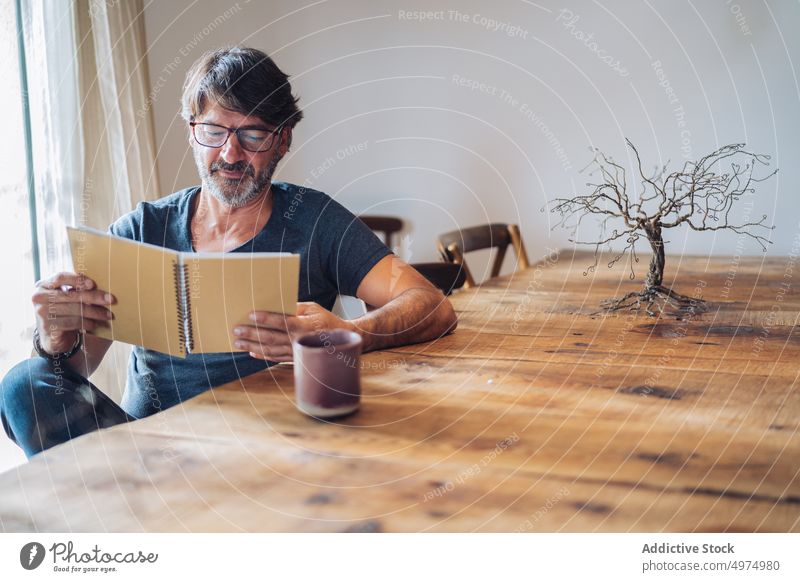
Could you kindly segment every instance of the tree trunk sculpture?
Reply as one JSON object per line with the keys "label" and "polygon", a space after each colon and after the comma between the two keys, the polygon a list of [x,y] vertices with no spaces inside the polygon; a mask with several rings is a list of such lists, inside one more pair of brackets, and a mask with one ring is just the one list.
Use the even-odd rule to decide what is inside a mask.
{"label": "tree trunk sculpture", "polygon": [[[595,149],[595,157],[590,165],[601,178],[597,183],[587,183],[592,189],[591,194],[554,200],[551,210],[561,216],[556,226],[566,226],[573,229],[572,243],[594,245],[594,264],[585,269],[584,276],[596,269],[602,247],[618,241],[624,242],[623,250],[614,253],[608,264],[609,269],[628,254],[631,280],[635,278],[634,264],[640,261],[634,244],[644,236],[653,251],[643,289],[603,302],[602,306],[611,311],[626,308],[637,310],[643,307],[651,317],[665,311],[668,305],[683,311],[703,309],[703,302],[680,294],[663,285],[666,258],[663,231],[685,225],[696,231],[729,230],[756,240],[764,251],[771,241],[761,234],[750,232],[750,228],[773,229],[766,222],[766,214],[758,221],[735,221],[731,215],[734,204],[743,197],[753,195],[755,184],[773,176],[777,169],[761,178],[754,176],[754,169],[769,165],[770,156],[744,151],[744,144],[727,145],[694,162],[686,162],[681,170],[667,174],[667,165],[656,168],[652,174],[644,172],[638,151],[630,141],[626,141],[633,154],[640,191],[628,181],[625,168]],[[577,238],[578,227],[587,215],[602,215],[601,234],[598,241],[582,241]],[[625,228],[614,228],[609,234],[607,228],[610,221],[622,222]]]}

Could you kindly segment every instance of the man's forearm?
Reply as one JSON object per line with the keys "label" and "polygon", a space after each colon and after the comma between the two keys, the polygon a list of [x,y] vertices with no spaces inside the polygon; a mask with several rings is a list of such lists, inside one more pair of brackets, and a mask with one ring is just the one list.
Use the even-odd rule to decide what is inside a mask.
{"label": "man's forearm", "polygon": [[451,304],[441,293],[431,289],[414,288],[406,291],[382,307],[350,322],[358,333],[362,335],[364,343],[364,351],[368,351],[402,345],[427,341],[440,337],[454,330],[457,324],[457,319]]}

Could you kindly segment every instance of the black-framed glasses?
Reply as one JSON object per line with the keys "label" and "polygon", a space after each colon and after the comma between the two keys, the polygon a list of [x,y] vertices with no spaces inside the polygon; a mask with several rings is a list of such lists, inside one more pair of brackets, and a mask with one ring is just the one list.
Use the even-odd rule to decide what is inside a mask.
{"label": "black-framed glasses", "polygon": [[196,142],[206,147],[216,148],[224,146],[232,133],[236,134],[237,140],[242,148],[251,152],[262,152],[267,151],[273,146],[276,136],[280,134],[281,125],[272,130],[255,128],[231,128],[215,124],[194,122],[189,122]]}

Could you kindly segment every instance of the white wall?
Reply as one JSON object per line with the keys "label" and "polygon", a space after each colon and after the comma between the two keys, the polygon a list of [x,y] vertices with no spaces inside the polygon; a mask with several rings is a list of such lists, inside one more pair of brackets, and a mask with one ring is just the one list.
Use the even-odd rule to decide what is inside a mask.
{"label": "white wall", "polygon": [[[434,240],[438,232],[489,221],[519,222],[531,257],[544,256],[545,248],[568,244],[565,231],[549,232],[552,217],[539,211],[547,199],[585,189],[586,176],[578,173],[591,158],[590,144],[630,163],[623,138],[632,138],[650,165],[699,156],[729,142],[746,142],[751,150],[771,154],[781,173],[760,187],[750,216],[768,215],[775,226],[770,254],[788,254],[799,227],[800,92],[795,61],[800,54],[800,6],[795,2],[717,1],[699,2],[664,1],[466,2],[360,2],[353,0],[247,2],[225,3],[203,0],[195,2],[151,2],[145,11],[161,182],[166,194],[197,181],[177,106],[185,70],[204,51],[228,43],[251,45],[267,51],[291,77],[307,118],[296,128],[294,148],[280,168],[278,178],[299,183],[306,181],[336,197],[353,211],[399,215],[408,222],[411,261],[436,260]],[[738,249],[735,234],[695,233],[685,229],[669,235],[668,252],[734,254]],[[435,20],[419,21],[400,14],[416,10],[441,11]],[[453,81],[455,76],[486,84],[484,90],[471,90]],[[673,104],[652,63],[658,61],[673,93]],[[482,25],[482,16],[505,24],[495,32]],[[594,49],[619,61],[615,68],[602,62]],[[364,144],[361,152],[336,155],[355,144]],[[759,253],[759,247],[746,240],[745,253]],[[575,38],[579,31],[593,38],[588,44]],[[570,26],[564,9],[579,17]]]}

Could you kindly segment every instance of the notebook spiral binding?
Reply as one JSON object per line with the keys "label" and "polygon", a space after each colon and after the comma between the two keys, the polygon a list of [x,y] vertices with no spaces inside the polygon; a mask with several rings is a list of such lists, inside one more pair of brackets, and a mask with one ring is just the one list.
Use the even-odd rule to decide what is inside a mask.
{"label": "notebook spiral binding", "polygon": [[191,310],[190,303],[188,299],[189,289],[189,279],[188,266],[174,262],[173,269],[175,281],[176,301],[178,308],[181,325],[179,327],[179,339],[184,353],[191,353],[193,346],[193,335],[191,321]]}

